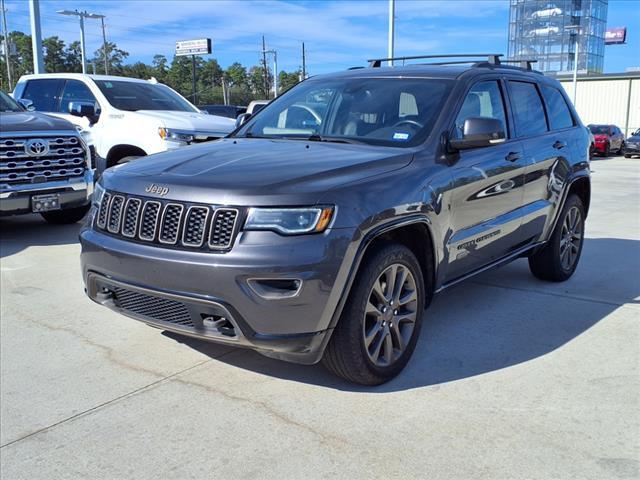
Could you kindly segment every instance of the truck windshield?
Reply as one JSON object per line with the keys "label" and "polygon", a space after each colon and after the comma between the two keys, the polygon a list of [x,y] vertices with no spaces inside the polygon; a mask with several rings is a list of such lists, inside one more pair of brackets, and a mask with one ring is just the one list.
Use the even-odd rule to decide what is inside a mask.
{"label": "truck windshield", "polygon": [[164,85],[158,84],[123,81],[118,81],[96,80],[95,82],[112,106],[118,109],[127,111],[148,110],[180,111],[189,112],[199,112],[193,107],[182,97]]}
{"label": "truck windshield", "polygon": [[25,110],[14,100],[8,95],[1,91],[0,92],[0,112],[21,112]]}
{"label": "truck windshield", "polygon": [[305,81],[270,103],[236,133],[238,137],[259,137],[297,139],[403,147],[414,146],[425,140],[432,128],[452,86],[452,80],[415,78],[377,77],[373,78],[346,78],[327,81],[320,79]]}

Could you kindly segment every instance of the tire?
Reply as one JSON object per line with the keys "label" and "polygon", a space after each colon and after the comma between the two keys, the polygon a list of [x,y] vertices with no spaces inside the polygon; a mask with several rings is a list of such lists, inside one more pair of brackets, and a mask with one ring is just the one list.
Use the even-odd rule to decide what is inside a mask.
{"label": "tire", "polygon": [[[354,383],[371,386],[384,383],[395,377],[406,365],[413,352],[419,335],[425,304],[425,287],[419,263],[412,251],[400,244],[392,244],[382,248],[366,259],[360,269],[336,327],[322,359],[324,365],[334,374]],[[385,290],[392,289],[386,279],[391,278],[395,271],[395,279],[407,275],[401,287],[391,295]]]}
{"label": "tire", "polygon": [[631,158],[632,155],[630,154],[624,154],[624,157],[627,158]]}
{"label": "tire", "polygon": [[626,146],[624,141],[620,145],[619,149],[617,151],[617,155],[622,155]]}
{"label": "tire", "polygon": [[42,212],[41,215],[46,221],[52,224],[72,224],[82,220],[90,208],[90,204],[85,206],[79,207],[56,211]]}
{"label": "tire", "polygon": [[610,153],[610,144],[607,143],[605,147],[605,149],[603,153],[602,154],[603,157],[609,157]]}
{"label": "tire", "polygon": [[[565,204],[550,239],[544,247],[529,257],[529,266],[533,275],[540,279],[549,281],[560,282],[569,279],[575,271],[579,262],[584,241],[584,223],[585,215],[583,203],[577,195],[571,193]],[[579,216],[574,224],[574,212],[578,212]],[[571,244],[566,245],[569,239]]]}

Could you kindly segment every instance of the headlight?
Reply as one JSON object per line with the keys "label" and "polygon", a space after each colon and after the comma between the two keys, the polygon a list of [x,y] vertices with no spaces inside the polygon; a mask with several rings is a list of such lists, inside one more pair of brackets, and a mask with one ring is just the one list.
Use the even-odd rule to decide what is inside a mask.
{"label": "headlight", "polygon": [[191,134],[170,129],[161,126],[158,130],[159,135],[163,140],[170,141],[188,143],[192,142],[195,137]]}
{"label": "headlight", "polygon": [[292,235],[310,233],[318,233],[326,230],[333,216],[334,207],[310,207],[308,208],[278,208],[274,209],[266,208],[250,208],[244,229],[247,230],[272,230],[285,235]]}
{"label": "headlight", "polygon": [[92,204],[97,207],[101,204],[103,196],[104,196],[105,190],[101,185],[100,183],[96,183],[94,186],[94,190],[92,196]]}

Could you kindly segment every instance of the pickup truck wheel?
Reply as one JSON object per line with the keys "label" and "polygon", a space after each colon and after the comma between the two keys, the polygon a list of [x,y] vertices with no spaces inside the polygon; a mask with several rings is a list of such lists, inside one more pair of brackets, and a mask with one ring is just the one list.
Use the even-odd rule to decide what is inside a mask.
{"label": "pickup truck wheel", "polygon": [[90,208],[90,205],[62,210],[46,212],[41,213],[41,216],[48,222],[52,224],[72,224],[82,220]]}
{"label": "pickup truck wheel", "polygon": [[367,259],[360,269],[340,319],[324,354],[323,362],[328,369],[337,375],[352,382],[364,385],[379,385],[395,377],[404,367],[413,353],[419,334],[425,302],[425,288],[419,263],[412,251],[402,245],[394,244],[383,248]]}
{"label": "pickup truck wheel", "polygon": [[560,282],[566,280],[572,276],[578,264],[581,254],[584,237],[584,207],[580,198],[573,194],[569,196],[549,241],[544,247],[529,258],[530,269],[534,276],[544,280]]}

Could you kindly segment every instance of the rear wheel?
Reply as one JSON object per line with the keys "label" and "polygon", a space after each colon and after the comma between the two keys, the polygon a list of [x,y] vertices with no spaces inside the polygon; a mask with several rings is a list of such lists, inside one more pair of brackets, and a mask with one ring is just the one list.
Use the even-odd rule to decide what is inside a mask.
{"label": "rear wheel", "polygon": [[530,269],[534,276],[540,279],[559,282],[564,281],[572,276],[578,264],[581,254],[584,237],[584,207],[578,195],[570,194],[550,239],[544,247],[529,258]]}
{"label": "rear wheel", "polygon": [[90,205],[62,210],[46,212],[42,212],[41,215],[47,222],[54,224],[71,224],[82,220],[90,208]]}
{"label": "rear wheel", "polygon": [[625,147],[625,142],[622,142],[620,145],[619,149],[617,150],[617,154],[619,155],[623,154]]}
{"label": "rear wheel", "polygon": [[377,385],[392,379],[404,368],[415,348],[420,329],[425,302],[425,289],[419,263],[414,254],[403,245],[394,244],[383,248],[367,259],[359,272],[340,319],[323,357],[323,362],[328,369],[337,375],[355,383],[366,385]]}

